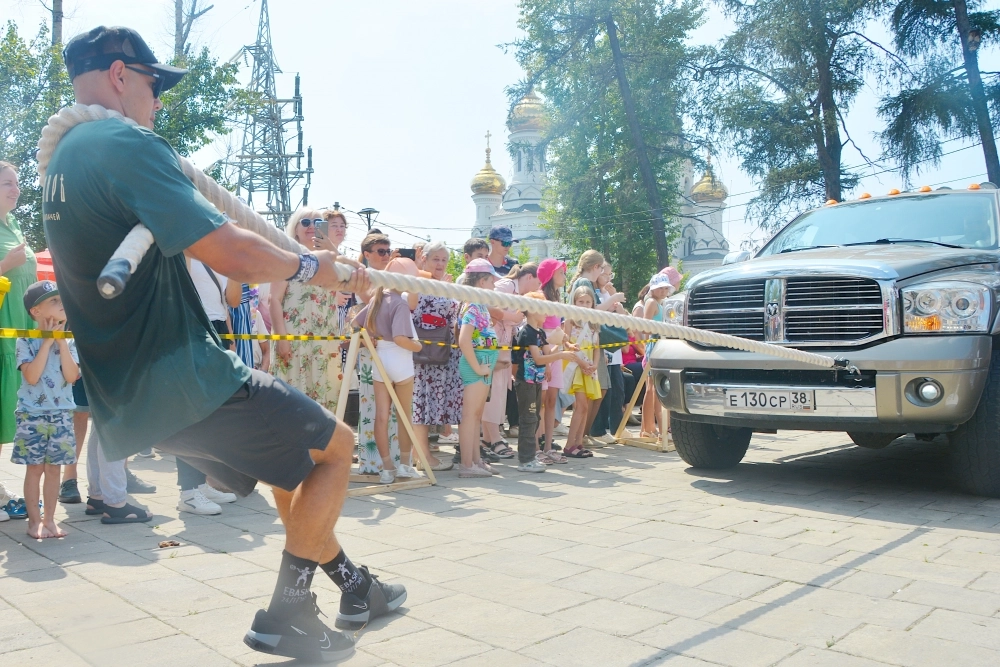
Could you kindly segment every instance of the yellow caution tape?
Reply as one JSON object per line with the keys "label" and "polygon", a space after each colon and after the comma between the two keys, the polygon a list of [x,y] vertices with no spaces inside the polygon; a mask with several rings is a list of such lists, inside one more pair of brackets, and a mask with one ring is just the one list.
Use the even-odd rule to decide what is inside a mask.
{"label": "yellow caution tape", "polygon": [[[352,337],[347,335],[332,336],[273,334],[217,334],[221,339],[234,340],[281,341],[303,342],[308,341],[349,341]],[[70,339],[75,337],[71,331],[53,331],[34,329],[24,329],[0,328],[0,338],[39,338]],[[621,348],[628,345],[624,343],[614,343],[594,346],[583,346],[580,350],[612,348]],[[417,339],[424,345],[447,346],[458,349],[458,344]],[[507,351],[520,350],[520,346],[495,346],[491,347],[474,348],[488,350]],[[644,344],[654,342],[659,339],[645,339],[631,342],[634,344]]]}

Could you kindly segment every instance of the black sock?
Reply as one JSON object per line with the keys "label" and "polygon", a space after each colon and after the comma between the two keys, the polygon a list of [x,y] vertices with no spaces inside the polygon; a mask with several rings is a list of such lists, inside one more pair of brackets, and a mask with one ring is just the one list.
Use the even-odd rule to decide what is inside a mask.
{"label": "black sock", "polygon": [[338,586],[342,592],[351,593],[362,598],[367,596],[372,582],[362,572],[357,569],[342,549],[332,561],[319,565]]}
{"label": "black sock", "polygon": [[297,557],[283,550],[281,564],[274,592],[267,611],[285,619],[297,613],[311,602],[310,587],[313,576],[317,570],[318,562]]}

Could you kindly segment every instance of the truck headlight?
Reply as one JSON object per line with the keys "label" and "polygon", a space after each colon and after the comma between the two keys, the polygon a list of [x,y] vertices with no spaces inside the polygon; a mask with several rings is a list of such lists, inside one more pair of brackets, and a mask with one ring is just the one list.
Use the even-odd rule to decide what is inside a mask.
{"label": "truck headlight", "polygon": [[989,328],[991,301],[991,292],[988,286],[962,282],[934,282],[907,287],[902,290],[902,295],[904,314],[904,333],[986,332]]}
{"label": "truck headlight", "polygon": [[668,298],[663,301],[663,321],[670,324],[684,325],[684,315],[687,293],[682,292]]}

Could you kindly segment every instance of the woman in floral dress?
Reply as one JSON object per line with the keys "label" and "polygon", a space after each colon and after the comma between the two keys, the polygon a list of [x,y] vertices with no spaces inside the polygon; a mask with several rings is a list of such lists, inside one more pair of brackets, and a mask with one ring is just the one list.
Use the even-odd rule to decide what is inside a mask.
{"label": "woman in floral dress", "polygon": [[[272,283],[270,305],[274,334],[331,336],[344,335],[347,326],[346,307],[349,295],[302,283],[283,281]],[[335,414],[343,377],[339,341],[278,341],[271,369],[273,375],[301,391]],[[329,222],[329,238],[319,238],[316,234],[316,225],[324,219],[323,213],[315,209],[300,208],[287,220],[286,233],[305,247],[335,251],[346,234],[346,224],[335,224],[343,221],[342,214]]]}
{"label": "woman in floral dress", "polygon": [[[416,364],[413,399],[413,425],[417,441],[415,445],[422,448],[433,470],[438,471],[449,470],[454,466],[451,461],[442,462],[429,451],[429,431],[431,426],[457,424],[461,419],[463,400],[463,387],[458,368],[461,351],[455,346],[451,351],[448,363],[444,365],[434,365]],[[413,315],[413,321],[419,338],[423,338],[422,332],[430,329],[449,328],[452,332],[452,343],[457,342],[456,328],[461,304],[457,301],[445,298],[421,295]],[[435,280],[444,280],[450,253],[443,242],[433,242],[424,246],[424,267]]]}

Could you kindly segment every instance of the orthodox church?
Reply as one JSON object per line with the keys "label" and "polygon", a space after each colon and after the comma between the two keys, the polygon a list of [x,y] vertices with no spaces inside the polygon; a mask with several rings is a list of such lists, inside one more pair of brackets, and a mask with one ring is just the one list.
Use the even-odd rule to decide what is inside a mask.
{"label": "orthodox church", "polygon": [[[546,155],[541,144],[545,127],[544,102],[532,90],[515,105],[507,121],[508,145],[513,151],[513,175],[509,186],[491,164],[488,132],[485,164],[471,181],[472,199],[476,207],[476,220],[471,232],[473,237],[486,238],[492,226],[503,225],[511,229],[515,238],[527,246],[533,259],[560,256],[561,250],[558,241],[540,227],[541,202],[546,176]],[[699,181],[694,181],[693,165],[687,161],[681,177],[683,197],[680,220],[681,235],[670,255],[680,261],[684,272],[692,275],[720,265],[729,248],[722,230],[722,216],[728,191],[715,177],[710,164]]]}

